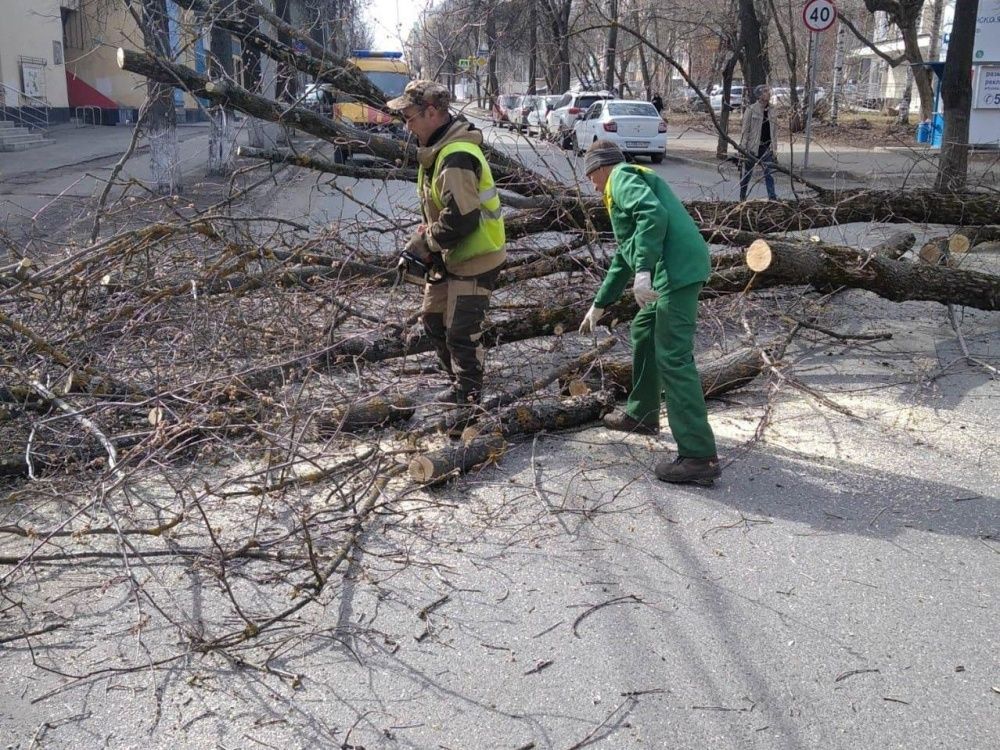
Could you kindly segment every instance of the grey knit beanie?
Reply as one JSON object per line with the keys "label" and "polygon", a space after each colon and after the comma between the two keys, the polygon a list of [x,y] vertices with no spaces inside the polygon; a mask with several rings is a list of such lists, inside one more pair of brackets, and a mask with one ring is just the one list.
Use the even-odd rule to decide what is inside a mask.
{"label": "grey knit beanie", "polygon": [[588,176],[597,169],[603,166],[617,164],[625,161],[625,156],[616,144],[607,140],[597,140],[587,150],[584,159],[584,171]]}

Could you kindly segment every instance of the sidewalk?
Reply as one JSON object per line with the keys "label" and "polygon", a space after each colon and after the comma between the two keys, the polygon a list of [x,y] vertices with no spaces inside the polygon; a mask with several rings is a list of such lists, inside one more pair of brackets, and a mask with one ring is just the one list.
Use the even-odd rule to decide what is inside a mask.
{"label": "sidewalk", "polygon": [[[31,174],[37,178],[42,177],[47,173],[71,167],[76,167],[100,160],[117,159],[127,148],[132,136],[133,126],[96,126],[76,127],[72,125],[62,125],[51,128],[48,137],[54,140],[52,144],[41,148],[18,152],[0,153],[0,184],[21,175]],[[178,140],[182,147],[182,153],[187,150],[182,145],[193,139],[203,137],[207,150],[208,123],[178,125]],[[148,146],[142,138],[132,157],[148,152]]]}
{"label": "sidewalk", "polygon": [[[800,134],[793,146],[786,141],[780,144],[776,154],[779,164],[793,168],[808,179],[835,179],[877,184],[887,179],[902,180],[917,178],[923,181],[934,176],[937,172],[939,151],[924,144],[915,143],[911,146],[896,145],[871,148],[856,148],[839,144],[827,146],[814,140],[810,145],[808,169],[801,169],[805,154],[804,138]],[[668,126],[667,159],[700,165],[715,169],[719,163],[716,154],[717,135],[686,128],[681,130]],[[1000,179],[999,155],[986,153],[969,159],[969,181],[984,184],[997,184]],[[735,158],[735,151],[730,147],[729,155]]]}

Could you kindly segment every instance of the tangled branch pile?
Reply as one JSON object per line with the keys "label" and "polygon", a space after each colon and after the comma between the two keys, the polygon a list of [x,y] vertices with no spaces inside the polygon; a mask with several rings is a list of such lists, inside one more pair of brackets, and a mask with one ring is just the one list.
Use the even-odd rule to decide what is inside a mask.
{"label": "tangled branch pile", "polygon": [[[139,658],[116,654],[110,645],[88,658],[93,668],[68,670],[50,653],[38,665],[74,677],[166,664],[195,652],[218,651],[278,674],[266,655],[310,634],[312,625],[302,610],[327,596],[360,533],[376,518],[411,509],[414,489],[500,457],[507,442],[527,433],[586,425],[607,411],[631,381],[627,354],[614,336],[597,345],[575,333],[610,256],[606,219],[595,202],[574,197],[500,153],[492,153],[503,186],[523,197],[506,213],[511,257],[496,295],[485,344],[490,349],[485,413],[456,443],[445,436],[452,416],[427,398],[437,385],[429,344],[415,325],[418,290],[394,285],[394,259],[378,252],[387,222],[344,221],[312,234],[294,222],[228,210],[164,207],[156,221],[135,226],[122,221],[106,238],[35,258],[12,249],[0,269],[0,473],[10,490],[2,524],[5,610],[14,621],[11,638],[85,627],[112,595],[72,589],[55,604],[45,593],[11,585],[46,570],[87,563],[114,565],[121,575],[118,598],[133,605],[133,629],[158,631]],[[925,299],[995,310],[1000,306],[1000,280],[987,274],[901,259],[916,239],[905,231],[870,251],[824,245],[785,232],[851,221],[936,221],[969,225],[967,249],[995,235],[1000,211],[992,196],[823,194],[802,202],[688,205],[715,247],[714,273],[704,291],[703,321],[719,341],[749,329],[753,337],[701,362],[705,391],[716,395],[750,382],[778,358],[790,331],[777,314],[749,303],[753,290],[778,285],[803,308],[800,289],[857,286],[893,299]],[[339,145],[346,138],[404,170],[412,163],[412,147],[365,135],[305,110],[265,101],[149,56],[128,53],[122,63],[256,115],[274,118]],[[199,604],[173,578],[207,573]],[[607,319],[626,321],[635,310],[625,301]],[[330,164],[329,170],[350,174],[351,165]]]}

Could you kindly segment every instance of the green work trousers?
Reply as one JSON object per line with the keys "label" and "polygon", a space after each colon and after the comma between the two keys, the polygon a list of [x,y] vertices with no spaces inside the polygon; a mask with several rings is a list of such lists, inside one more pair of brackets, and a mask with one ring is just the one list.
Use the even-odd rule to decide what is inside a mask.
{"label": "green work trousers", "polygon": [[679,457],[702,458],[716,456],[715,439],[707,418],[707,411],[699,375],[694,362],[693,354],[699,293],[704,284],[700,282],[662,293],[656,303],[647,305],[638,312],[631,325],[631,340],[633,351],[633,387],[627,402],[626,413],[635,419],[649,423],[658,421],[661,393],[665,395],[670,430],[677,444]]}

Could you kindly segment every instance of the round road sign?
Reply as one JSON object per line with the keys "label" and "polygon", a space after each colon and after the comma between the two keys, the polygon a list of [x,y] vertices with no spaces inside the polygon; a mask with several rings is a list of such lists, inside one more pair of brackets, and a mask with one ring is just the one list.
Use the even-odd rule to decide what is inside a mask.
{"label": "round road sign", "polygon": [[837,15],[836,7],[832,0],[809,0],[805,5],[803,9],[803,18],[805,26],[811,31],[816,32],[821,32],[831,27],[836,19]]}

